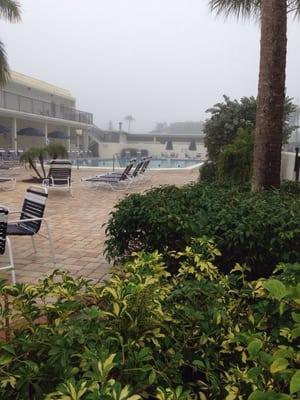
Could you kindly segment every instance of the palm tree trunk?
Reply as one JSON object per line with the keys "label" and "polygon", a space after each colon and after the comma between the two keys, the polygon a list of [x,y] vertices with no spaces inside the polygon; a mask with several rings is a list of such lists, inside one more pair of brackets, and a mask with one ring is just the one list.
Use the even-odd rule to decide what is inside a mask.
{"label": "palm tree trunk", "polygon": [[36,167],[36,166],[35,162],[31,159],[29,159],[28,162],[30,166],[30,168],[34,170],[37,176],[41,179],[43,179],[39,171]]}
{"label": "palm tree trunk", "polygon": [[43,156],[39,156],[39,159],[43,175],[43,179],[47,178],[46,177],[46,172],[44,166],[44,160]]}
{"label": "palm tree trunk", "polygon": [[280,176],[281,154],[283,123],[284,100],[285,94],[285,80],[287,41],[287,0],[262,0],[261,11],[261,40],[259,80],[256,122],[255,141],[253,171],[253,183],[252,187],[255,192],[280,186]]}

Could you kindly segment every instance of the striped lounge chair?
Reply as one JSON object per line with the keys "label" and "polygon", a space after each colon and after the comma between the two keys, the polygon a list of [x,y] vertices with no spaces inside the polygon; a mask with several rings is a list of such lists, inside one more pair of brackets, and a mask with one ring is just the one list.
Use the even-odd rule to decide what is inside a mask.
{"label": "striped lounge chair", "polygon": [[72,197],[73,196],[71,176],[72,168],[72,163],[68,160],[51,160],[50,164],[48,176],[43,182],[43,185],[49,189],[52,188],[68,190]]}

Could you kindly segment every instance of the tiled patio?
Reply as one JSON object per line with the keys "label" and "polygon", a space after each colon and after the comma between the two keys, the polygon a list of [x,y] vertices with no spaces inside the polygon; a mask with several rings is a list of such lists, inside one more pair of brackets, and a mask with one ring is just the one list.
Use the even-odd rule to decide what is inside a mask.
{"label": "tiled patio", "polygon": [[[144,184],[126,191],[118,192],[107,190],[88,189],[81,184],[80,180],[81,176],[89,176],[100,172],[81,170],[73,170],[74,194],[73,198],[65,191],[51,190],[49,196],[46,208],[46,216],[51,228],[56,256],[56,264],[52,262],[47,240],[36,236],[37,253],[34,253],[30,237],[11,237],[13,249],[17,280],[19,282],[34,282],[48,275],[55,269],[67,270],[73,275],[87,277],[96,281],[102,279],[109,270],[109,265],[103,255],[105,236],[103,224],[108,220],[110,212],[118,201],[133,192],[141,192],[151,187],[166,184],[182,185],[197,179],[197,171],[178,171],[173,172],[151,171],[152,178],[150,182]],[[25,191],[29,184],[20,180],[30,177],[30,172],[23,169],[18,170],[16,188],[12,191],[0,191],[0,204],[5,205],[12,210],[17,210],[21,208]],[[7,265],[7,256],[0,256],[0,266]],[[1,277],[6,277],[10,280],[11,275],[6,272],[1,271]],[[41,231],[43,234],[44,226]]]}

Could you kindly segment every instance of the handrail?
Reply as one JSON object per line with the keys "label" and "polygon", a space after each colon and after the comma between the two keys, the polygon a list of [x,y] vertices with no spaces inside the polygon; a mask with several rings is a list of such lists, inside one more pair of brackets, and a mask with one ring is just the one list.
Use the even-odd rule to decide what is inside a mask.
{"label": "handrail", "polygon": [[93,114],[75,109],[61,104],[60,105],[53,102],[50,103],[45,101],[21,95],[16,94],[5,90],[0,90],[0,107],[2,108],[14,110],[22,112],[26,112],[37,115],[41,115],[73,121],[85,123],[92,125],[93,123]]}

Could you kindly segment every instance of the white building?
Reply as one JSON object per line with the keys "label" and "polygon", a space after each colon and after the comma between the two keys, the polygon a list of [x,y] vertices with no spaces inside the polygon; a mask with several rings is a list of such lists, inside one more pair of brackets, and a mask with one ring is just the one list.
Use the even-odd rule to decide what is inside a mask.
{"label": "white building", "polygon": [[41,147],[51,142],[59,142],[65,145],[69,151],[76,151],[80,148],[84,151],[88,151],[88,131],[93,125],[93,115],[76,109],[76,101],[69,91],[40,80],[12,71],[10,82],[0,92],[0,148],[7,150],[26,150],[32,146]]}
{"label": "white building", "polygon": [[116,154],[122,154],[126,153],[135,156],[135,154],[150,155],[156,158],[168,157],[173,158],[187,158],[198,157],[202,159],[206,158],[206,150],[204,146],[204,138],[203,134],[176,133],[177,134],[163,133],[130,133],[122,131],[103,131],[98,129],[90,130],[90,144],[94,154],[102,158],[111,158]]}

